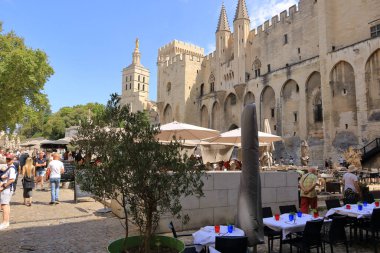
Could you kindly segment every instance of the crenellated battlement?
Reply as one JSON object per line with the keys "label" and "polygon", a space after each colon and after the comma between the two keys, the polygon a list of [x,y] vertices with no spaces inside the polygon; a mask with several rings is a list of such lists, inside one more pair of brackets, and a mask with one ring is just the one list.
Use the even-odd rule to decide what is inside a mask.
{"label": "crenellated battlement", "polygon": [[171,55],[171,56],[179,54],[185,54],[194,55],[199,57],[203,57],[204,55],[204,49],[200,47],[193,44],[177,40],[175,40],[159,48],[158,53],[160,55]]}
{"label": "crenellated battlement", "polygon": [[204,57],[194,56],[196,55],[190,55],[186,53],[181,53],[183,54],[178,54],[174,56],[170,57],[168,56],[159,58],[158,60],[158,64],[163,67],[167,67],[178,64],[183,64],[187,61],[188,62],[201,62]]}
{"label": "crenellated battlement", "polygon": [[251,34],[252,33],[256,36],[260,36],[261,34],[265,34],[267,35],[273,30],[283,25],[291,25],[294,19],[301,15],[307,16],[309,16],[304,13],[310,11],[311,7],[316,4],[314,0],[300,0],[298,4],[299,5],[294,5],[292,6],[288,9],[283,11],[278,15],[273,16],[271,19],[267,20],[262,24],[256,27],[255,29],[251,30]]}
{"label": "crenellated battlement", "polygon": [[207,60],[211,60],[215,58],[215,51],[210,53],[204,58]]}

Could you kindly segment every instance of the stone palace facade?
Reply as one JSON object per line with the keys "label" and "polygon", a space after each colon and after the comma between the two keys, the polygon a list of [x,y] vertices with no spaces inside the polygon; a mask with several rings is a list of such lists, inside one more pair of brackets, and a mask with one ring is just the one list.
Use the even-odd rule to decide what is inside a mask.
{"label": "stone palace facade", "polygon": [[299,163],[301,141],[306,140],[310,148],[310,164],[320,164],[329,156],[336,160],[343,150],[350,146],[361,146],[380,136],[380,0],[300,0],[298,5],[282,12],[252,31],[245,0],[238,0],[235,16],[231,28],[223,5],[222,7],[215,35],[217,50],[206,56],[203,48],[176,40],[158,49],[158,89],[157,103],[161,124],[175,120],[203,126],[225,131],[240,127],[241,112],[246,104],[256,102],[259,120],[259,128],[263,129],[264,118],[269,120],[272,132],[282,136],[285,142],[276,144],[276,156],[292,157]]}

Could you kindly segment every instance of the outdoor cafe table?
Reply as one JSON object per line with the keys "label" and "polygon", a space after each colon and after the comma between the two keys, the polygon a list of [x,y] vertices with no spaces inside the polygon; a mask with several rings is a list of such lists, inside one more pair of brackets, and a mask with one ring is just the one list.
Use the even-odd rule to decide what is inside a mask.
{"label": "outdoor cafe table", "polygon": [[304,230],[307,221],[315,220],[319,219],[323,219],[323,217],[313,218],[313,216],[308,214],[302,214],[302,217],[298,217],[297,214],[293,215],[297,217],[295,217],[295,221],[289,221],[289,214],[281,214],[280,217],[279,221],[276,221],[274,217],[264,218],[263,220],[263,224],[268,227],[276,231],[282,231],[283,240],[284,239],[286,239],[286,235],[294,233],[301,232]]}
{"label": "outdoor cafe table", "polygon": [[352,217],[361,218],[370,217],[372,214],[374,207],[375,209],[375,204],[367,204],[367,206],[365,208],[363,205],[363,210],[358,210],[358,205],[354,204],[351,204],[350,207],[352,208],[348,209],[347,209],[345,204],[343,207],[333,208],[329,209],[325,216],[327,217],[335,213]]}
{"label": "outdoor cafe table", "polygon": [[202,250],[202,246],[199,245],[208,246],[213,246],[215,243],[215,237],[218,236],[243,236],[245,235],[244,231],[238,228],[234,227],[232,233],[228,233],[228,229],[227,226],[222,226],[221,224],[220,229],[220,233],[215,233],[215,229],[214,226],[206,226],[197,231],[192,234],[193,238],[193,243],[197,245],[195,247],[197,252],[199,252]]}

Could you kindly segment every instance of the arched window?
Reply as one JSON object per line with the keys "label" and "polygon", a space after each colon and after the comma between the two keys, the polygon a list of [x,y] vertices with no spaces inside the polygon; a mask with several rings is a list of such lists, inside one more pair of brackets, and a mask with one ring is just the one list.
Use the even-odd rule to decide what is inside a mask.
{"label": "arched window", "polygon": [[140,90],[140,83],[138,83],[138,90]]}
{"label": "arched window", "polygon": [[253,63],[253,67],[255,75],[255,78],[259,77],[261,74],[260,75],[261,62],[256,55],[254,62]]}
{"label": "arched window", "polygon": [[124,89],[128,90],[128,84],[126,84],[126,88]]}
{"label": "arched window", "polygon": [[320,95],[321,94],[318,94],[315,99],[314,106],[314,122],[322,122],[323,120],[323,112],[322,101]]}
{"label": "arched window", "polygon": [[142,88],[143,86],[142,90],[145,91],[145,85],[143,83],[143,85]]}
{"label": "arched window", "polygon": [[204,83],[202,83],[200,87],[200,96],[202,97],[204,94]]}
{"label": "arched window", "polygon": [[138,75],[138,81],[140,81],[140,75]]}
{"label": "arched window", "polygon": [[210,92],[214,92],[215,88],[215,84],[214,86],[215,82],[215,78],[213,74],[211,73],[210,77],[209,78]]}
{"label": "arched window", "polygon": [[171,82],[168,82],[167,85],[166,89],[169,94],[171,90]]}
{"label": "arched window", "polygon": [[143,83],[145,83],[145,75],[143,78]]}

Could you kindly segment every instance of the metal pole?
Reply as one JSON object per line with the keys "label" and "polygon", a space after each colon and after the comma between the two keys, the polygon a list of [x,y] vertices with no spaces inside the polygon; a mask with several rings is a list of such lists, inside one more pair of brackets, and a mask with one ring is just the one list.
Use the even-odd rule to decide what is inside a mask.
{"label": "metal pole", "polygon": [[74,203],[75,203],[79,202],[77,200],[77,196],[76,181],[76,168],[74,168],[74,183],[73,181],[74,187]]}

